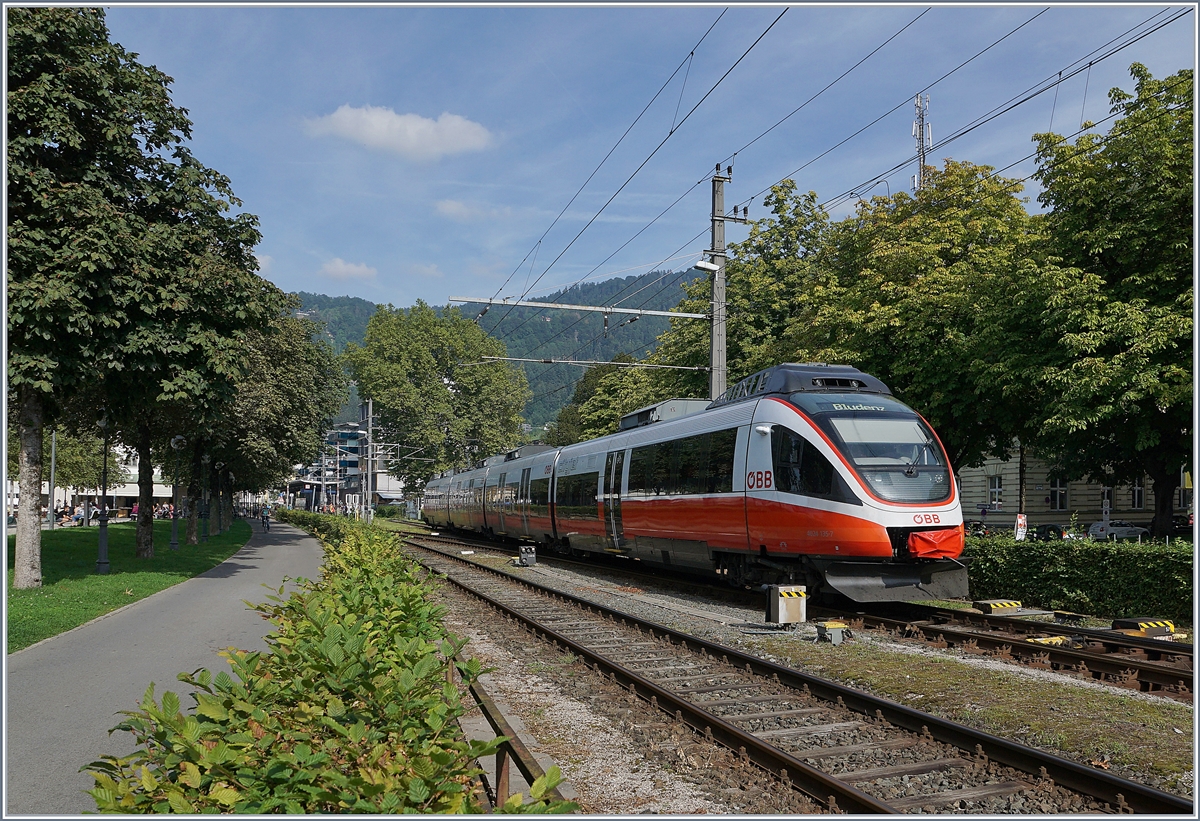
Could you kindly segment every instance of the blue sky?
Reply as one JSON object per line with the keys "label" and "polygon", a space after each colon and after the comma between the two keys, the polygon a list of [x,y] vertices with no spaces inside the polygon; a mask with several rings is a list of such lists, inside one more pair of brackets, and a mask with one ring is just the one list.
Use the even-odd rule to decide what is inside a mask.
{"label": "blue sky", "polygon": [[[529,298],[574,281],[686,266],[706,247],[710,197],[706,175],[740,149],[726,193],[727,207],[756,195],[750,216],[765,217],[760,191],[786,176],[828,201],[914,155],[912,97],[925,89],[935,141],[1074,63],[1157,14],[1160,21],[1180,8],[1162,5],[895,6],[794,6],[753,46],[784,6],[718,6],[517,8],[118,6],[107,10],[112,38],[174,78],[173,97],[194,120],[193,150],[201,161],[229,176],[246,210],[261,217],[261,273],[286,290],[355,296],[403,307],[419,299],[443,305],[449,295],[516,296],[538,281]],[[1031,134],[1051,128],[1061,134],[1108,115],[1107,89],[1132,86],[1127,66],[1137,60],[1159,77],[1195,65],[1195,17],[1193,12],[1064,83],[930,155],[1004,167],[1032,152]],[[676,76],[553,228],[547,228],[675,69]],[[746,145],[928,9],[923,16],[830,89],[754,144]],[[578,233],[714,84],[715,88],[568,250]],[[892,174],[874,193],[907,189],[915,163]],[[817,161],[813,159],[898,104],[898,110]],[[1027,25],[942,81],[933,82],[1026,21]],[[1034,169],[1027,160],[1005,173],[1022,178]],[[745,227],[729,225],[728,240],[744,238]]]}

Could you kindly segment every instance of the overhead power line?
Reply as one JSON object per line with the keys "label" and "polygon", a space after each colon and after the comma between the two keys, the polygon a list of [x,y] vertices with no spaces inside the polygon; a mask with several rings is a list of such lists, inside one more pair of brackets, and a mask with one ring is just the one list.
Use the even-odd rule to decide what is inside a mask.
{"label": "overhead power line", "polygon": [[[690,68],[691,61],[696,51],[723,17],[728,9],[724,9],[692,48],[688,55],[676,68],[616,142],[609,150],[554,219],[551,224],[500,287],[493,296],[498,296],[508,284],[530,255],[535,253],[542,242],[590,182],[645,114],[682,68],[686,65]],[[526,296],[529,292],[528,287],[521,296]]]}
{"label": "overhead power line", "polygon": [[[789,9],[785,8],[724,73],[683,117],[678,124],[649,154],[560,252],[543,271],[534,282],[532,288],[544,277],[600,216],[624,189],[663,147],[679,129],[699,108],[773,28]],[[508,312],[497,322],[497,326],[509,316],[514,309],[510,308]],[[529,288],[521,296],[527,295]]]}

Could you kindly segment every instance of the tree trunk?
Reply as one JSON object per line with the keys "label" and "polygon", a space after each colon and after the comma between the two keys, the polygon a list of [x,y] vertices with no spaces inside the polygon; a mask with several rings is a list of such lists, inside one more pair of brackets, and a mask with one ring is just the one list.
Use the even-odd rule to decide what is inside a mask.
{"label": "tree trunk", "polygon": [[200,460],[203,446],[202,441],[198,441],[194,446],[187,491],[189,500],[186,536],[186,544],[195,545],[199,543],[199,508],[201,497],[200,479],[202,467]]}
{"label": "tree trunk", "polygon": [[1180,483],[1179,468],[1171,469],[1159,464],[1146,464],[1146,470],[1152,481],[1152,486],[1155,497],[1155,511],[1152,523],[1152,535],[1157,538],[1164,537],[1170,533],[1173,527],[1173,519],[1175,495]]}
{"label": "tree trunk", "polygon": [[19,477],[20,497],[17,515],[13,584],[14,590],[42,587],[41,558],[40,554],[41,540],[40,493],[42,466],[43,426],[43,396],[31,386],[25,385],[19,391]]}
{"label": "tree trunk", "polygon": [[137,429],[137,450],[139,462],[138,475],[139,497],[139,511],[136,529],[136,558],[151,559],[154,555],[153,530],[153,465],[151,459],[151,437],[149,425],[142,422]]}

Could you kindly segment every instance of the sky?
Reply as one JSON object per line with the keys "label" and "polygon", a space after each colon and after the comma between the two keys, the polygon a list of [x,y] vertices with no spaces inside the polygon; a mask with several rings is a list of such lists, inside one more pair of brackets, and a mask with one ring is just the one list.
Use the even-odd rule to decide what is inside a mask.
{"label": "sky", "polygon": [[[857,196],[908,191],[915,169],[914,96],[927,93],[933,165],[947,158],[992,166],[1017,179],[1034,172],[1032,134],[1050,130],[1065,135],[1109,115],[1108,89],[1134,90],[1128,66],[1140,61],[1158,78],[1195,65],[1197,16],[1193,12],[1101,60],[1113,47],[1188,7],[1159,5],[722,5],[506,7],[148,5],[106,6],[111,38],[173,78],[172,94],[193,120],[192,150],[200,161],[228,176],[244,210],[259,217],[263,238],[257,250],[262,275],[286,290],[357,296],[383,305],[444,304],[450,296],[540,296],[576,281],[689,267],[709,245],[712,170],[717,163],[734,166],[725,206],[748,204],[751,219],[768,216],[761,202],[772,184],[788,178],[845,217]],[[938,141],[1061,73],[1066,80],[945,146]],[[730,223],[727,241],[745,238],[747,227]]]}

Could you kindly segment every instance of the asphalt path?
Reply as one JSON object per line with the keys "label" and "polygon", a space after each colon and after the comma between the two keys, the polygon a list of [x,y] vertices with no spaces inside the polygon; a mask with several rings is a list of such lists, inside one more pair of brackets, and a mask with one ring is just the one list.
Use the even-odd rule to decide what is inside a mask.
{"label": "asphalt path", "polygon": [[252,538],[237,554],[205,573],[68,632],[7,656],[6,686],[5,815],[76,815],[95,811],[95,803],[85,791],[95,786],[92,777],[78,769],[104,755],[127,755],[135,750],[131,733],[107,733],[122,720],[119,711],[136,709],[147,686],[154,681],[157,698],[168,689],[180,694],[184,710],[194,704],[176,674],[206,667],[215,673],[229,670],[228,662],[216,654],[231,646],[247,650],[266,649],[263,639],[273,626],[243,602],[262,602],[272,593],[261,585],[277,589],[284,578],[317,578],[323,553],[316,539],[296,528],[273,521],[267,534],[256,521]]}

